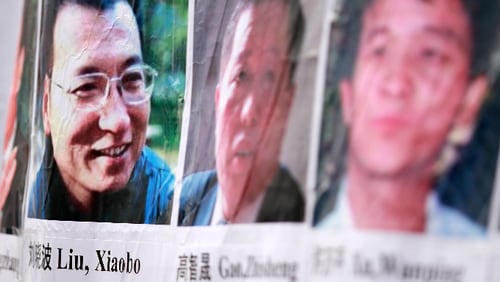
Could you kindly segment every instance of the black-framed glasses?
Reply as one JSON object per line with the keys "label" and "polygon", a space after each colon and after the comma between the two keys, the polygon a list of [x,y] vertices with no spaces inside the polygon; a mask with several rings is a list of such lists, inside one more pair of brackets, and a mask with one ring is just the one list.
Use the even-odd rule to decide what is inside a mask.
{"label": "black-framed glasses", "polygon": [[82,109],[98,109],[104,105],[110,92],[111,82],[116,81],[121,90],[121,95],[124,102],[129,105],[139,105],[148,101],[151,97],[154,86],[155,77],[159,74],[153,68],[147,65],[140,65],[127,68],[119,77],[111,77],[104,73],[91,73],[73,77],[69,79],[67,88],[54,81],[53,83],[67,93],[76,97],[77,104],[77,108]]}

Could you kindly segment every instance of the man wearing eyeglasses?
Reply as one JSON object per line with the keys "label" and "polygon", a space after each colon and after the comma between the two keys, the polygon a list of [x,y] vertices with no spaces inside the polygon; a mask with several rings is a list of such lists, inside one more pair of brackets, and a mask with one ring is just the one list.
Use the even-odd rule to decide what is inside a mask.
{"label": "man wearing eyeglasses", "polygon": [[156,71],[143,63],[140,38],[137,23],[130,5],[125,1],[62,0],[56,7],[54,19],[52,37],[46,50],[50,55],[48,59],[48,70],[45,80],[43,99],[43,126],[48,141],[47,150],[30,199],[29,216],[43,219],[140,223],[166,223],[168,202],[171,196],[174,177],[167,165],[145,146],[147,125],[150,112],[150,102]]}

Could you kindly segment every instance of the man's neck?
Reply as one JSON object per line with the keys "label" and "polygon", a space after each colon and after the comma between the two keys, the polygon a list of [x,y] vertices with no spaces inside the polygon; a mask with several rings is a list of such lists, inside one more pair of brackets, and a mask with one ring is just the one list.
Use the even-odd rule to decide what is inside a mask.
{"label": "man's neck", "polygon": [[228,186],[229,190],[222,187],[225,183],[220,181],[219,183],[222,192],[225,191],[229,192],[236,190],[243,191],[239,198],[232,197],[234,198],[227,197],[224,193],[220,193],[223,213],[226,220],[232,223],[247,223],[254,222],[255,220],[261,205],[266,191],[269,186],[272,182],[279,169],[279,165],[274,169],[267,170],[259,175],[257,171],[252,171],[250,175],[247,177],[246,181],[240,184],[246,186],[238,189],[234,189],[235,187]]}
{"label": "man's neck", "polygon": [[62,181],[67,191],[68,199],[72,204],[80,213],[85,214],[89,214],[93,212],[94,195],[86,189],[75,182],[71,176],[66,176],[62,173],[59,172]]}
{"label": "man's neck", "polygon": [[412,175],[397,177],[378,177],[370,174],[354,165],[350,165],[348,171],[348,187],[347,196],[355,225],[360,228],[373,229],[396,230],[400,231],[421,232],[425,230],[426,222],[426,204],[428,195],[431,189],[432,177],[418,177]]}
{"label": "man's neck", "polygon": [[227,202],[224,197],[223,193],[219,192],[217,196],[218,198],[216,204],[221,204],[220,210],[222,213],[223,218],[227,221],[231,223],[250,223],[255,222],[262,203],[263,201],[265,192],[264,191],[255,197],[253,197],[253,201],[244,203],[238,207],[236,207],[235,216],[231,218],[228,218],[225,211]]}

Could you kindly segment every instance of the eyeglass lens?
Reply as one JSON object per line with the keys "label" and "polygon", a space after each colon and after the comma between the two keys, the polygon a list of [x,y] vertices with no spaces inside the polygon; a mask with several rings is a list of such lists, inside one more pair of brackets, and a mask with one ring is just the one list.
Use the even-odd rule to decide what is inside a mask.
{"label": "eyeglass lens", "polygon": [[[132,105],[142,103],[149,99],[154,83],[154,78],[155,74],[152,69],[144,67],[127,69],[118,79],[118,86],[121,87],[121,95],[125,102]],[[82,107],[92,107],[97,106],[102,103],[110,87],[113,87],[110,82],[110,78],[105,73],[96,73],[92,74],[88,74],[76,77],[71,82],[68,92],[78,97],[78,104]]]}

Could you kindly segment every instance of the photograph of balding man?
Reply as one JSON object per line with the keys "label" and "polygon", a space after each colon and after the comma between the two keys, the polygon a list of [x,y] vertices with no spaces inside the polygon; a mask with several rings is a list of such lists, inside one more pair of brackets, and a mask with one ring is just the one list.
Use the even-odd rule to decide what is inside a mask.
{"label": "photograph of balding man", "polygon": [[[45,141],[41,164],[37,166],[36,176],[29,195],[28,217],[56,220],[159,224],[170,223],[169,208],[173,192],[174,175],[170,166],[175,165],[177,148],[167,151],[166,147],[156,146],[149,135],[152,128],[151,121],[155,115],[154,107],[162,107],[155,99],[179,100],[176,95],[163,87],[166,69],[174,69],[173,65],[164,66],[151,55],[151,38],[165,40],[166,36],[156,30],[154,35],[147,33],[147,20],[168,23],[165,14],[175,17],[178,10],[188,7],[170,6],[152,1],[98,0],[61,0],[44,2],[43,50],[44,59],[42,63],[43,83],[39,115]],[[177,138],[177,124],[164,124],[169,121],[162,117],[161,125],[170,126],[174,136],[167,136],[162,142]],[[149,18],[143,15],[152,5],[156,10],[171,13],[160,14],[158,18]],[[160,108],[160,112],[177,116],[179,107],[176,103],[173,109]],[[163,44],[172,42],[156,42],[155,48]],[[169,56],[176,53],[168,49],[161,52],[171,52]],[[167,154],[176,155],[168,160]]]}
{"label": "photograph of balding man", "polygon": [[[269,0],[263,1],[245,0],[239,1],[217,1],[210,4],[197,2],[200,17],[221,20],[221,32],[210,30],[208,25],[201,27],[199,36],[210,37],[211,31],[219,39],[215,42],[201,38],[198,42],[212,44],[204,47],[207,53],[201,54],[195,52],[195,61],[216,50],[220,57],[214,62],[199,66],[199,75],[206,67],[209,86],[203,84],[193,90],[190,124],[186,161],[180,198],[178,224],[182,226],[203,226],[223,224],[264,222],[300,222],[304,220],[305,202],[302,189],[296,176],[292,173],[293,163],[283,163],[280,158],[283,154],[293,154],[297,152],[283,150],[284,137],[291,126],[308,127],[303,124],[289,124],[292,105],[297,94],[294,78],[304,25],[300,1]],[[195,18],[194,22],[205,22]],[[219,68],[212,68],[213,63]]]}
{"label": "photograph of balding man", "polygon": [[[314,222],[317,227],[350,230],[385,230],[428,234],[441,236],[480,237],[486,235],[486,224],[479,219],[477,210],[490,205],[490,197],[484,198],[481,194],[491,195],[492,186],[443,185],[440,180],[464,160],[460,155],[473,138],[488,135],[485,131],[474,131],[481,107],[499,99],[487,99],[488,95],[498,95],[488,90],[492,80],[490,70],[495,68],[491,59],[495,48],[498,1],[473,1],[463,0],[437,1],[359,0],[344,2],[337,22],[332,24],[332,33],[343,34],[345,39],[329,51],[338,58],[326,71],[331,83],[327,88],[323,115],[320,160],[318,175],[318,197],[315,209]],[[476,211],[471,211],[443,200],[443,192],[456,195],[457,202],[471,203]],[[471,165],[476,167],[489,160],[474,158]],[[482,173],[482,178],[494,179],[494,169],[486,175]],[[493,145],[490,155],[496,159],[498,147]],[[486,118],[497,120],[497,116],[489,114]],[[472,178],[473,169],[464,172]],[[475,153],[483,154],[482,149],[476,147]],[[479,199],[482,204],[474,204]]]}

